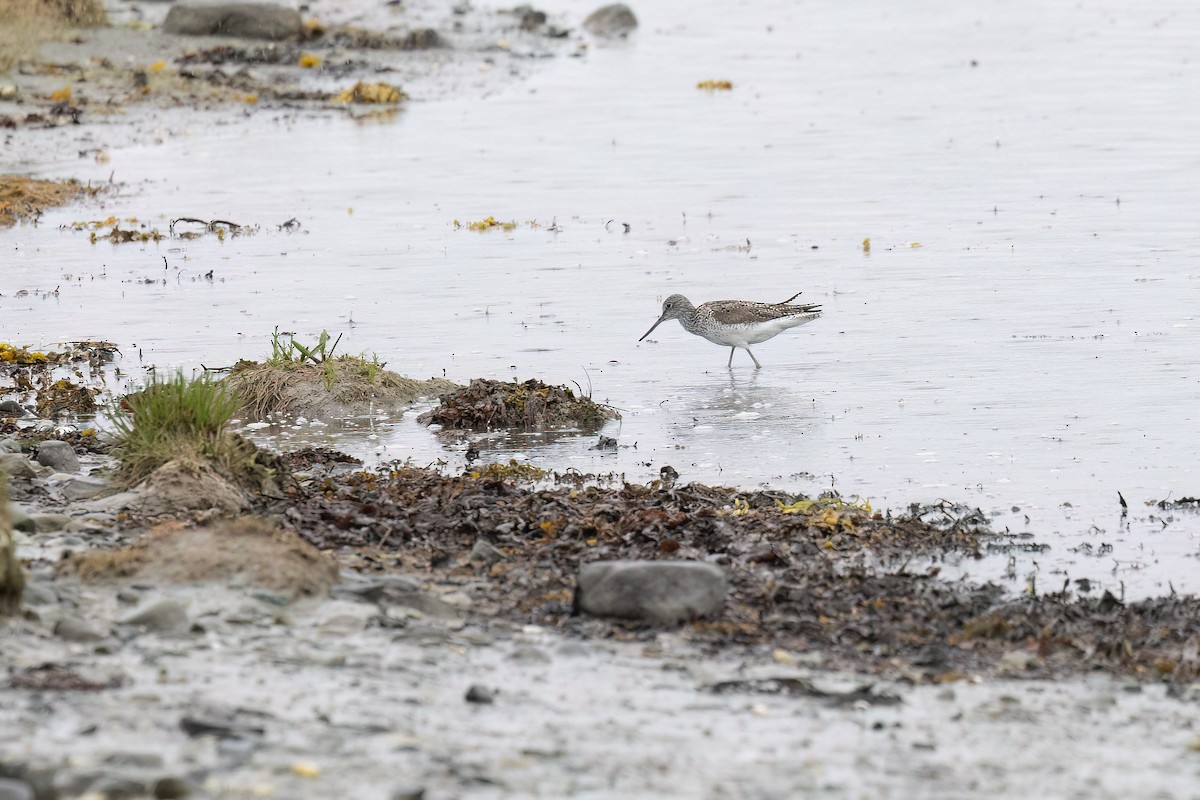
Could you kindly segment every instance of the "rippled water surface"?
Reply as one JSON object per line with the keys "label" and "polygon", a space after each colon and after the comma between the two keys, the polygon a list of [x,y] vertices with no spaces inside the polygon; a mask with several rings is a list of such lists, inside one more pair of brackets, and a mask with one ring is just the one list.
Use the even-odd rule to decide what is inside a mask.
{"label": "rippled water surface", "polygon": [[[342,351],[371,351],[410,376],[529,378],[576,384],[623,411],[617,454],[589,450],[594,437],[489,440],[483,455],[650,479],[669,463],[687,480],[862,495],[881,507],[946,498],[997,512],[996,526],[1030,532],[1053,549],[1021,564],[1021,575],[1039,570],[1039,590],[1084,575],[1136,593],[1199,589],[1200,515],[1147,508],[1145,501],[1199,494],[1200,318],[1199,9],[1173,2],[1050,7],[1037,3],[788,3],[767,0],[730,5],[658,3],[637,8],[643,27],[628,41],[546,61],[504,90],[415,103],[393,118],[367,122],[267,111],[229,125],[164,115],[161,141],[115,149],[105,165],[49,153],[42,174],[121,180],[126,189],[102,211],[166,226],[173,216],[217,217],[262,226],[257,236],[112,246],[55,227],[97,211],[73,208],[0,235],[7,252],[0,288],[5,339],[34,344],[78,337],[118,340],[129,368],[213,365],[268,354],[271,329],[344,332]],[[754,348],[763,369],[689,334],[672,321],[639,344],[666,294],[779,301],[799,291],[825,308],[824,318]],[[407,417],[337,441],[339,447],[376,458],[460,462],[465,443],[445,443]],[[474,232],[453,225],[490,216],[518,222],[515,230]],[[731,92],[699,92],[697,80],[732,80]],[[964,567],[974,575],[999,575],[1001,561]],[[295,216],[304,230],[288,235],[275,226]],[[301,428],[288,441],[322,436]],[[1131,503],[1123,521],[1117,491]]]}

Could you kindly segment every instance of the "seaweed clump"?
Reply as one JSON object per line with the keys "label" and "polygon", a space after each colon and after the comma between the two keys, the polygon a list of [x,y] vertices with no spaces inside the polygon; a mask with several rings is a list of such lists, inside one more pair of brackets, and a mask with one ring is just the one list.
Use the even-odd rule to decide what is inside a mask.
{"label": "seaweed clump", "polygon": [[467,387],[442,397],[439,406],[419,416],[418,421],[424,424],[438,424],[451,429],[486,430],[498,428],[516,428],[531,430],[571,426],[592,432],[620,415],[615,410],[584,397],[578,397],[567,386],[552,386],[536,379],[510,383],[485,379],[473,379]]}

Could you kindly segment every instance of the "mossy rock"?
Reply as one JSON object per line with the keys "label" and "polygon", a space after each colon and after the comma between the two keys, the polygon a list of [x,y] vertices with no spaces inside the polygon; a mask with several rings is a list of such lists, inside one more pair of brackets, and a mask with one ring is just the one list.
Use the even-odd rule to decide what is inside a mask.
{"label": "mossy rock", "polygon": [[373,361],[357,356],[342,356],[319,363],[239,361],[221,383],[240,398],[243,415],[256,420],[275,415],[300,416],[322,419],[338,419],[383,411],[395,411],[409,406],[424,397],[431,397],[460,387],[444,379],[415,380],[384,369]]}

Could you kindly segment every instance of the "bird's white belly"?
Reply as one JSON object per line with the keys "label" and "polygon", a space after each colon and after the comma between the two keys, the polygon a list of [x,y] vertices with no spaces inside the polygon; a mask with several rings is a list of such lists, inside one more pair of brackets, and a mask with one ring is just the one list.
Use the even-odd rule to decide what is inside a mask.
{"label": "bird's white belly", "polygon": [[800,325],[811,320],[803,317],[789,317],[758,323],[722,326],[716,330],[699,332],[701,336],[718,345],[733,347],[743,347],[767,341],[786,329]]}

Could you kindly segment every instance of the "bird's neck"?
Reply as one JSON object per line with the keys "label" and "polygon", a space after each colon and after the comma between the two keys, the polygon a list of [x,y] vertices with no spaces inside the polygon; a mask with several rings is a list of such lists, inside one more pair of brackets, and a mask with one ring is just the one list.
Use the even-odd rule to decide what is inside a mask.
{"label": "bird's neck", "polygon": [[694,333],[699,326],[699,316],[697,310],[692,304],[685,301],[680,307],[678,315],[678,319],[685,330]]}

